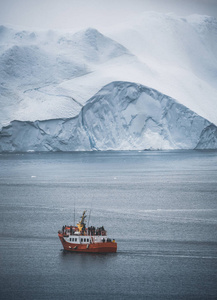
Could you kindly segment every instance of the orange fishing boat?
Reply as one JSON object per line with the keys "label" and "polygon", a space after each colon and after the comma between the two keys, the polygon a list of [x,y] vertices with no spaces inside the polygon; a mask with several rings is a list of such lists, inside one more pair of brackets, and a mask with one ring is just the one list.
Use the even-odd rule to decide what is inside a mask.
{"label": "orange fishing boat", "polygon": [[117,244],[114,239],[112,240],[107,237],[107,233],[103,226],[99,228],[95,228],[94,226],[88,227],[86,228],[85,220],[86,216],[84,211],[80,221],[76,226],[63,226],[62,229],[58,231],[58,235],[64,249],[65,250],[73,252],[79,252],[102,253],[115,253],[117,250]]}

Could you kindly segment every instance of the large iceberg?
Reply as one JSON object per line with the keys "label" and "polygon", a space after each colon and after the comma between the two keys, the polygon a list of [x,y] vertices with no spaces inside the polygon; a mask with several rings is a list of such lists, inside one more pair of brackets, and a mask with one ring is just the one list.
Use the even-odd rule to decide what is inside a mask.
{"label": "large iceberg", "polygon": [[61,118],[69,118],[77,116],[81,109],[92,96],[96,94],[99,89],[113,81],[120,81],[137,82],[160,91],[164,94],[168,95],[217,126],[217,83],[217,21],[214,17],[194,15],[185,18],[172,14],[166,14],[154,12],[142,12],[134,18],[128,19],[126,23],[115,24],[114,28],[108,27],[94,29],[90,28],[76,32],[69,32],[25,30],[0,26],[0,127],[8,125],[12,120],[30,121]]}
{"label": "large iceberg", "polygon": [[217,148],[217,127],[205,119],[178,102],[174,99],[151,88],[135,83],[118,81],[120,82],[113,82],[105,86],[87,102],[81,110],[78,116],[73,118],[64,118],[33,122],[29,121],[13,121],[7,126],[2,129],[0,133],[0,151],[16,151],[20,152],[33,151],[68,151],[113,150],[134,150],[157,149],[210,149]]}

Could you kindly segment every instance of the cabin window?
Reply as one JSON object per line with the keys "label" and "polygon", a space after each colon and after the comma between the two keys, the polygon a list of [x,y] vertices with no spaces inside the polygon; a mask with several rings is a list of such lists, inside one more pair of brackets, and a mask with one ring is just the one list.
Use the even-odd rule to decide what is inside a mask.
{"label": "cabin window", "polygon": [[71,237],[70,240],[71,242]]}
{"label": "cabin window", "polygon": [[75,241],[77,241],[77,238],[75,238]]}
{"label": "cabin window", "polygon": [[89,238],[87,238],[87,242],[89,242]]}
{"label": "cabin window", "polygon": [[86,238],[84,238],[84,242],[86,242]]}
{"label": "cabin window", "polygon": [[83,242],[83,238],[81,238],[81,242]]}
{"label": "cabin window", "polygon": [[74,238],[72,238],[72,241],[74,241]]}

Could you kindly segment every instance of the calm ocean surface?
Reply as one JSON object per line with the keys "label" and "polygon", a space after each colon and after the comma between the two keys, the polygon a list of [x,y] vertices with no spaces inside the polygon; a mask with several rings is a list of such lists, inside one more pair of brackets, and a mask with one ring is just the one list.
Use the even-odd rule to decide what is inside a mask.
{"label": "calm ocean surface", "polygon": [[[217,299],[217,151],[147,151],[143,152],[92,152],[36,154],[0,154],[0,299]],[[64,252],[56,232],[64,225],[74,224],[74,203],[78,222],[84,209],[89,211],[92,206],[90,225],[106,227],[109,237],[115,238],[118,244],[118,252],[114,254],[77,254]]]}

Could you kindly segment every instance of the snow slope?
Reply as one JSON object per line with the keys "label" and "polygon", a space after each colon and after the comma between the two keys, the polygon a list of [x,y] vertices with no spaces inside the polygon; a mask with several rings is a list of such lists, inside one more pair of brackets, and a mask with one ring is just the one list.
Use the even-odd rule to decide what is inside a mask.
{"label": "snow slope", "polygon": [[113,29],[105,30],[105,33],[126,47],[152,70],[155,76],[147,81],[139,81],[139,82],[152,87],[174,98],[200,115],[217,124],[217,25],[217,21],[214,17],[194,15],[185,18],[179,17],[173,14],[164,14],[153,12],[146,12],[136,19]]}
{"label": "snow slope", "polygon": [[6,125],[13,119],[26,120],[47,119],[61,117],[70,117],[78,114],[83,104],[87,99],[75,99],[69,90],[58,86],[64,82],[75,78],[79,78],[89,73],[93,72],[95,67],[117,57],[123,56],[130,57],[131,55],[128,50],[116,42],[104,36],[96,30],[91,28],[72,34],[60,34],[53,32],[29,32],[25,31],[17,32],[15,30],[0,26],[0,90],[1,94],[0,103],[0,125]]}
{"label": "snow slope", "polygon": [[20,120],[39,120],[55,118],[66,118],[76,116],[80,111],[83,105],[103,86],[113,81],[124,81],[135,82],[149,86],[162,92],[172,97],[211,122],[217,124],[217,20],[212,17],[196,15],[184,18],[171,14],[162,14],[154,12],[145,12],[135,20],[128,20],[127,24],[121,24],[113,28],[100,29],[105,35],[92,28],[75,33],[63,33],[51,31],[42,32],[32,31],[21,31],[0,26],[0,127],[15,119]]}
{"label": "snow slope", "polygon": [[3,128],[0,134],[0,151],[56,151],[111,150],[133,150],[156,149],[208,149],[217,148],[217,127],[176,101],[170,97],[150,88],[137,84],[126,82],[113,82],[101,89],[95,96],[91,98],[81,110],[78,116],[74,118],[29,122],[14,121],[8,126]]}

